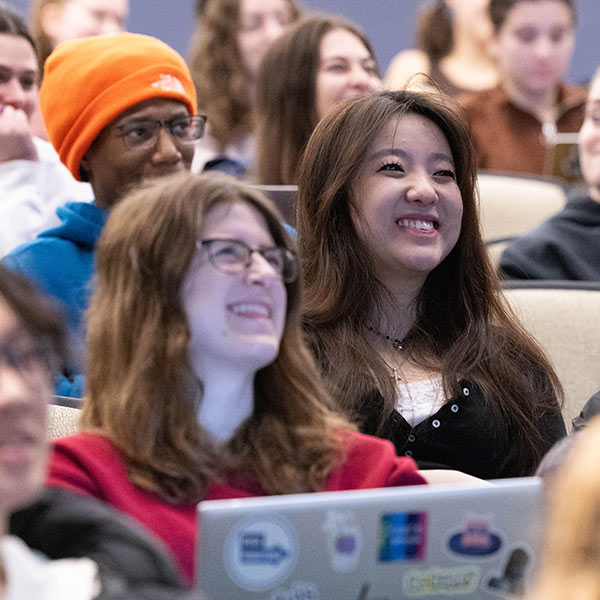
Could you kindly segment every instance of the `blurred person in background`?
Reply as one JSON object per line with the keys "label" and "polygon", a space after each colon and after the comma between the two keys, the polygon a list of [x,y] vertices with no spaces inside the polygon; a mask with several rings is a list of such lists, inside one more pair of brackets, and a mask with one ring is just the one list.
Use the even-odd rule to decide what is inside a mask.
{"label": "blurred person in background", "polygon": [[[438,86],[441,91],[452,96],[468,91],[477,91],[494,87],[498,81],[498,71],[489,48],[492,32],[488,11],[489,0],[433,0],[421,6],[417,28],[417,48],[402,51],[393,58],[385,77],[385,85],[392,88],[401,88],[407,85],[425,87]],[[418,74],[426,74],[428,78],[419,77]]]}
{"label": "blurred person in background", "polygon": [[551,139],[556,132],[576,133],[582,125],[585,107],[586,89],[568,86],[564,82],[575,43],[576,7],[574,0],[490,0],[489,11],[494,30],[491,46],[500,74],[500,84],[489,91],[466,94],[457,98],[465,109],[470,124],[478,168],[498,171],[543,174],[546,168],[546,139]]}
{"label": "blurred person in background", "polygon": [[286,30],[289,25],[299,17],[299,10],[294,0],[206,0],[197,6],[197,25],[191,44],[188,62],[197,91],[199,111],[207,115],[207,133],[197,146],[192,170],[196,172],[213,169],[224,171],[242,177],[255,158],[254,116],[255,82],[258,66],[269,45]]}
{"label": "blurred person in background", "polygon": [[511,242],[501,256],[499,265],[502,276],[508,279],[527,279],[600,281],[600,70],[598,70],[591,81],[583,125],[579,131],[578,144],[579,160],[585,185],[583,189],[576,187],[565,208],[532,231]]}
{"label": "blurred person in background", "polygon": [[41,231],[59,223],[55,210],[68,201],[91,201],[93,195],[89,184],[77,182],[61,162],[51,144],[35,136],[32,129],[31,120],[38,105],[39,83],[39,73],[34,42],[21,18],[15,13],[0,4],[0,241],[0,258],[18,245],[32,239]]}
{"label": "blurred person in background", "polygon": [[260,184],[296,184],[296,173],[302,152],[318,122],[340,101],[365,95],[381,87],[380,71],[371,43],[364,33],[354,25],[336,16],[324,16],[304,19],[273,43],[263,58],[257,78],[257,162],[255,176]]}

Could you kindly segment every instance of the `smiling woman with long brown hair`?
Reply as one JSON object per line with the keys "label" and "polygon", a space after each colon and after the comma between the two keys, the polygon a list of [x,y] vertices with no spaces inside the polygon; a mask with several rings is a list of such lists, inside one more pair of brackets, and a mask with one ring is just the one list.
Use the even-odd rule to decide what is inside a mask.
{"label": "smiling woman with long brown hair", "polygon": [[504,304],[481,240],[476,203],[475,175],[468,130],[451,99],[425,93],[402,91],[381,93],[345,103],[320,122],[309,142],[299,171],[297,211],[298,242],[306,289],[305,314],[306,332],[330,391],[342,409],[364,431],[393,440],[399,453],[414,457],[422,468],[441,467],[457,469],[485,479],[531,474],[547,448],[566,432],[559,408],[560,384],[538,345],[526,334]]}

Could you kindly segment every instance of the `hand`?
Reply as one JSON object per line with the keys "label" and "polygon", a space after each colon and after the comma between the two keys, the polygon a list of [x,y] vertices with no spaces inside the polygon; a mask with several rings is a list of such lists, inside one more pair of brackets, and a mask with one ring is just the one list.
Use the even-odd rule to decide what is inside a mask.
{"label": "hand", "polygon": [[0,162],[22,159],[23,160],[38,161],[39,159],[34,143],[26,113],[22,110],[9,105],[5,105],[1,107],[0,116]]}

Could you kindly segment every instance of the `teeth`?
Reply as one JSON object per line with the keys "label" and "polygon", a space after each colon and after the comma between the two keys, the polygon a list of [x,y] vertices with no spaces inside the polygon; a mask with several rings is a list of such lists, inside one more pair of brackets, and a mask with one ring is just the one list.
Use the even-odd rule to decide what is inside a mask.
{"label": "teeth", "polygon": [[252,315],[254,316],[257,315],[268,317],[270,312],[268,308],[264,305],[260,304],[244,303],[232,305],[231,309],[234,314],[243,316]]}
{"label": "teeth", "polygon": [[414,228],[422,230],[433,230],[434,226],[433,222],[429,221],[416,220],[410,219],[401,219],[399,222],[400,226]]}

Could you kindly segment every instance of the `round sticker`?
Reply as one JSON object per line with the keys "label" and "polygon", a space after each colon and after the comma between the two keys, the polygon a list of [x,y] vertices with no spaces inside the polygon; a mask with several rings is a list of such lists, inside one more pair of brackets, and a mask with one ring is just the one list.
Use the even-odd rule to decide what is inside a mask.
{"label": "round sticker", "polygon": [[298,544],[296,535],[291,525],[281,517],[266,516],[263,515],[244,519],[234,526],[227,537],[224,548],[224,562],[229,576],[241,588],[253,591],[264,591],[277,585],[286,579],[294,569],[298,558]]}

